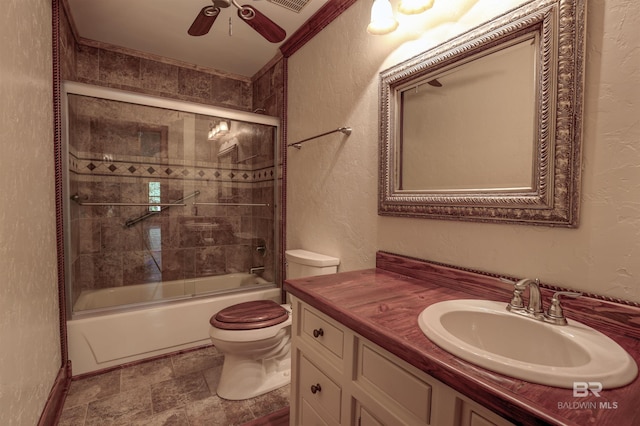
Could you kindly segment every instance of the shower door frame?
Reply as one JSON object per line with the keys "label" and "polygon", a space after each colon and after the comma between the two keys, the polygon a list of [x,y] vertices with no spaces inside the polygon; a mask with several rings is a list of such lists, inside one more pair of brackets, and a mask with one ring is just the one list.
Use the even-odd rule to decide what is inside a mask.
{"label": "shower door frame", "polygon": [[274,127],[273,154],[274,163],[273,190],[272,206],[274,227],[273,232],[273,254],[274,284],[282,289],[282,276],[279,266],[280,240],[281,234],[278,229],[280,225],[279,214],[281,210],[278,183],[278,170],[280,161],[279,150],[281,138],[281,120],[277,117],[197,103],[120,90],[107,87],[97,86],[71,81],[62,81],[61,86],[62,148],[63,208],[65,287],[66,320],[73,320],[73,295],[70,289],[70,282],[73,277],[71,265],[70,208],[71,197],[70,190],[69,165],[69,124],[68,103],[69,95],[79,95],[139,105],[173,110],[210,116],[217,118],[240,121],[255,124],[259,124]]}

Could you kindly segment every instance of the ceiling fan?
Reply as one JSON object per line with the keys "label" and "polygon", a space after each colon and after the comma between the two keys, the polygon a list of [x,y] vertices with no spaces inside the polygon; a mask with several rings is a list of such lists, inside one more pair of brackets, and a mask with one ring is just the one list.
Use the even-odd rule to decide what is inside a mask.
{"label": "ceiling fan", "polygon": [[267,40],[273,43],[277,43],[283,41],[286,36],[286,32],[278,25],[252,6],[244,5],[239,5],[236,0],[212,0],[212,5],[203,7],[188,30],[188,34],[194,36],[201,36],[207,34],[220,13],[222,8],[226,8],[232,5],[238,9],[237,13],[239,17]]}

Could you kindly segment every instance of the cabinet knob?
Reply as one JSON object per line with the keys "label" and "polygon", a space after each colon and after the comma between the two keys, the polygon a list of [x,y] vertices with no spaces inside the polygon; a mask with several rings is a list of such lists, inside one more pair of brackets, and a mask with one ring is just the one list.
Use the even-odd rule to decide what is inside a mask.
{"label": "cabinet knob", "polygon": [[322,328],[318,328],[320,329],[314,329],[313,331],[313,335],[316,339],[317,338],[324,335],[324,332]]}
{"label": "cabinet knob", "polygon": [[315,394],[321,391],[321,387],[319,383],[318,384],[312,385],[311,386],[311,391],[314,395]]}

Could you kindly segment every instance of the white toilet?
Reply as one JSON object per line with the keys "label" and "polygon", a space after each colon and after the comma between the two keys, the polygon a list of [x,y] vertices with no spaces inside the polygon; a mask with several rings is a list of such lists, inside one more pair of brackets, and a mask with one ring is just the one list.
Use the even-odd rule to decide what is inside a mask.
{"label": "white toilet", "polygon": [[[282,305],[270,300],[260,300],[237,304],[225,308],[210,318],[210,336],[214,346],[225,356],[217,392],[219,397],[230,400],[242,400],[252,398],[290,383],[290,364],[291,309],[289,305]],[[303,250],[291,250],[285,252],[287,263],[287,278],[329,274],[337,272],[339,259]]]}

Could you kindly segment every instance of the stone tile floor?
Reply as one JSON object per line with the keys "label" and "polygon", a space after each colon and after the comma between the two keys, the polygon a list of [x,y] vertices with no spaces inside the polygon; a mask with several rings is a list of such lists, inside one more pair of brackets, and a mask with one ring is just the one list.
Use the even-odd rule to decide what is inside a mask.
{"label": "stone tile floor", "polygon": [[134,365],[93,376],[72,381],[59,422],[59,426],[121,425],[132,426],[136,425],[217,426],[239,425],[267,415],[289,405],[290,385],[252,399],[243,401],[230,401],[219,398],[215,392],[220,375],[223,357],[214,347],[206,347],[198,350],[179,354]]}

